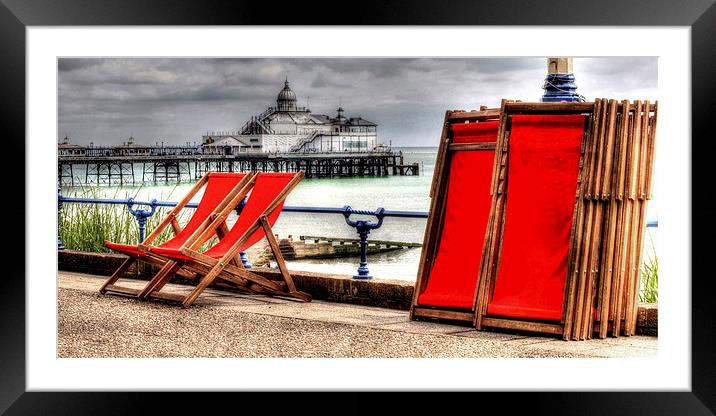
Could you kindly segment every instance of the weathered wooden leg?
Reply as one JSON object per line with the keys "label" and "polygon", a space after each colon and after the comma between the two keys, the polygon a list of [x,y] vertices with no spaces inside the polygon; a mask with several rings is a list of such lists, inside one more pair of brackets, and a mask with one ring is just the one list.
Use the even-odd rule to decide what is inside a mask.
{"label": "weathered wooden leg", "polygon": [[297,290],[292,278],[287,268],[278,243],[276,240],[270,225],[266,216],[261,216],[260,221],[270,246],[278,265],[280,271],[285,282],[288,293],[306,301],[310,301],[312,297],[308,294]]}
{"label": "weathered wooden leg", "polygon": [[107,287],[114,284],[124,273],[131,265],[135,263],[137,259],[133,257],[128,257],[113,274],[102,286],[99,291],[104,295],[107,291]]}
{"label": "weathered wooden leg", "polygon": [[205,275],[197,285],[195,289],[186,297],[182,303],[184,308],[188,308],[196,299],[215,279],[220,273],[224,267],[225,263],[223,262],[230,260],[222,258],[211,270],[208,274]]}
{"label": "weathered wooden leg", "polygon": [[137,296],[143,299],[148,297],[152,293],[156,291],[161,289],[176,272],[180,267],[178,263],[174,261],[168,261],[162,268],[148,283]]}

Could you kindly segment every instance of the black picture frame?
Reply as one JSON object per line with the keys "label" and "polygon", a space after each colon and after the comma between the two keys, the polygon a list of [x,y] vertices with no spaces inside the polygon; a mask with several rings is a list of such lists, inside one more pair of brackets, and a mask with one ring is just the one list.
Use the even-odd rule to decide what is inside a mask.
{"label": "black picture frame", "polygon": [[[494,25],[691,26],[692,115],[692,224],[706,224],[716,212],[708,188],[711,167],[707,158],[710,152],[693,151],[697,144],[702,151],[715,132],[711,119],[716,112],[716,51],[716,7],[713,0],[681,2],[664,0],[574,0],[569,2],[505,0],[495,1],[412,2],[388,1],[354,4],[322,1],[285,3],[228,1],[212,2],[165,0],[150,2],[135,0],[112,1],[108,0],[0,0],[0,39],[3,60],[0,69],[3,102],[1,108],[5,155],[13,155],[14,172],[24,172],[25,148],[25,30],[27,26],[134,25],[316,25],[327,24],[368,25]],[[692,227],[692,377],[691,392],[532,393],[492,393],[498,403],[509,404],[510,410],[527,413],[570,414],[713,415],[716,408],[716,368],[713,355],[716,329],[712,276],[705,268],[711,246],[705,240],[707,227]],[[23,261],[6,261],[0,296],[0,412],[11,414],[132,414],[154,400],[168,413],[174,407],[185,412],[200,409],[205,413],[209,404],[228,404],[230,409],[240,411],[243,400],[232,395],[216,395],[209,400],[179,393],[155,395],[135,393],[87,393],[25,392],[25,270]],[[26,184],[19,173],[5,183],[13,201],[10,216],[17,219],[24,215]],[[25,249],[24,227],[16,220],[15,230],[6,229],[3,247],[5,256]],[[294,400],[276,400],[272,392],[256,399],[271,404],[272,411],[287,410],[290,404],[303,406]],[[303,394],[298,402],[312,404],[310,411],[323,406]],[[371,405],[371,399],[355,398],[341,406],[357,404]],[[398,400],[404,411],[422,401]],[[485,398],[478,396],[468,402],[477,403]],[[48,284],[54,284],[48,275]]]}

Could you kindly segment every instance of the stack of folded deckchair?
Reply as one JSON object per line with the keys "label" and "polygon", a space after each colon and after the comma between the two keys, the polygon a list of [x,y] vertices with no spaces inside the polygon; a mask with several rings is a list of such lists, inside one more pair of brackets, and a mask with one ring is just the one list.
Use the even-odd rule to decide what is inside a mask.
{"label": "stack of folded deckchair", "polygon": [[[411,318],[431,318],[472,322],[477,329],[500,328],[562,335],[563,339],[590,339],[594,333],[601,337],[635,334],[638,275],[647,201],[651,195],[657,105],[635,101],[597,100],[593,103],[537,103],[503,102],[501,109],[476,112],[448,112],[440,145],[433,184],[431,212],[426,229],[423,252],[411,312]],[[474,155],[466,165],[460,152],[475,152],[479,146],[461,144],[461,136],[473,141],[495,125],[492,164],[479,163]]]}

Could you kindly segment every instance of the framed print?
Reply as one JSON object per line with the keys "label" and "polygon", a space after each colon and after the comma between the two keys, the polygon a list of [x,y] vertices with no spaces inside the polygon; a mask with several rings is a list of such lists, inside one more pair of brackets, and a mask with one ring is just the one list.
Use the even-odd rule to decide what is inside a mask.
{"label": "framed print", "polygon": [[[710,273],[703,270],[711,244],[698,240],[696,230],[707,230],[714,210],[710,207],[708,145],[716,68],[713,43],[716,36],[716,8],[711,0],[676,4],[645,5],[638,2],[572,2],[569,7],[552,2],[528,3],[508,1],[492,4],[467,2],[410,4],[393,2],[336,8],[333,3],[301,4],[276,5],[228,2],[211,6],[185,1],[146,4],[139,2],[23,1],[3,0],[0,16],[4,57],[2,84],[6,103],[1,111],[6,132],[8,203],[14,207],[6,220],[15,226],[24,214],[25,228],[6,233],[6,274],[2,306],[0,410],[8,414],[59,413],[128,413],[154,399],[137,391],[400,391],[453,390],[484,393],[477,401],[504,396],[485,392],[503,391],[528,397],[510,397],[511,406],[525,412],[569,414],[587,411],[596,414],[712,414],[716,408],[716,367],[713,362],[714,317]],[[58,88],[64,81],[57,66],[102,57],[124,66],[127,77],[116,81],[114,93],[131,102],[131,95],[156,86],[132,77],[132,71],[154,71],[148,61],[163,56],[171,67],[181,61],[199,60],[210,67],[214,59],[252,59],[283,63],[293,59],[322,65],[339,58],[349,72],[352,59],[374,60],[375,69],[383,59],[421,58],[452,59],[525,57],[541,59],[548,56],[603,57],[635,56],[652,59],[658,67],[659,133],[656,164],[663,163],[659,185],[666,202],[660,204],[659,231],[667,254],[663,254],[658,353],[646,358],[525,358],[374,359],[352,358],[153,358],[69,358],[58,352],[58,307],[55,257],[57,252],[57,179],[42,166],[57,163],[56,142],[64,134],[58,126]],[[294,74],[273,74],[286,84],[280,92],[270,84],[270,100],[278,93],[276,111],[320,105],[290,82]],[[369,137],[374,124],[366,114],[355,115],[346,113],[363,134],[363,141],[321,141],[314,154],[339,147],[343,153],[365,146],[378,147]],[[347,97],[340,97],[338,116],[306,116],[306,123],[330,125],[329,120],[340,120]],[[176,393],[157,398],[165,405],[194,408],[200,400],[184,405]],[[72,81],[93,94],[91,69]],[[226,256],[236,270],[242,266],[234,246]],[[202,144],[229,139],[230,134],[207,134]],[[194,66],[183,72],[166,72],[167,80],[179,74],[189,80]],[[123,82],[143,85],[129,94],[119,86]],[[277,149],[292,145],[261,138]],[[604,66],[601,73],[607,81],[613,68]],[[415,97],[412,85],[400,96]],[[277,240],[270,248],[281,256]],[[446,72],[469,71],[448,66]],[[315,78],[304,85],[321,86]],[[356,77],[368,71],[353,69]]]}

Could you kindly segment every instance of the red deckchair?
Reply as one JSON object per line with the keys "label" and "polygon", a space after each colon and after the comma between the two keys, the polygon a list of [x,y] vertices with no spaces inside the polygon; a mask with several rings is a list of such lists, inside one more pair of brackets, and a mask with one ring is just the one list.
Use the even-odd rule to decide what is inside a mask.
{"label": "red deckchair", "polygon": [[565,331],[564,316],[569,260],[574,241],[573,227],[577,210],[577,192],[582,163],[582,142],[590,133],[587,128],[594,106],[590,103],[505,103],[502,108],[501,121],[492,187],[494,191],[483,257],[476,305],[475,328],[491,327],[561,334]]}
{"label": "red deckchair", "polygon": [[497,135],[499,109],[474,112],[448,112],[436,166],[432,206],[427,226],[419,274],[416,283],[410,317],[438,318],[469,322],[473,321],[476,289],[479,275],[482,247],[491,204],[490,187],[494,162],[494,148]]}
{"label": "red deckchair", "polygon": [[560,321],[562,314],[569,250],[582,140],[586,123],[584,115],[514,115],[512,119],[512,128],[510,140],[506,209],[502,247],[493,295],[486,314],[525,319]]}
{"label": "red deckchair", "polygon": [[[100,293],[113,292],[128,295],[139,295],[140,290],[123,287],[115,285],[117,281],[130,266],[139,260],[161,267],[160,274],[173,267],[176,271],[176,263],[149,253],[149,246],[166,227],[172,226],[175,236],[158,247],[167,248],[180,248],[192,242],[206,227],[214,219],[211,215],[217,210],[222,209],[252,180],[254,175],[242,173],[227,173],[209,172],[202,177],[176,206],[164,217],[150,235],[139,245],[128,245],[105,241],[105,246],[113,250],[130,256],[101,287]],[[182,230],[176,218],[179,213],[199,190],[205,188],[200,202],[186,226]],[[222,234],[222,229],[226,230],[225,224],[202,234],[201,244],[212,237],[215,233]]]}
{"label": "red deckchair", "polygon": [[[303,177],[303,172],[296,173],[258,173],[250,195],[237,220],[228,233],[215,245],[203,253],[196,252],[203,235],[194,243],[184,248],[156,247],[151,249],[151,253],[176,262],[181,269],[190,271],[204,276],[189,296],[181,296],[159,292],[172,276],[168,275],[155,278],[140,295],[141,298],[156,298],[181,302],[185,308],[190,306],[203,290],[217,278],[224,280],[251,292],[292,297],[307,301],[311,300],[310,295],[297,290],[286,267],[271,227],[277,220],[286,197],[291,190],[296,187]],[[273,281],[244,269],[241,262],[232,261],[239,252],[246,250],[265,236],[267,238],[282,275],[283,282]],[[208,228],[214,227],[214,222]]]}

